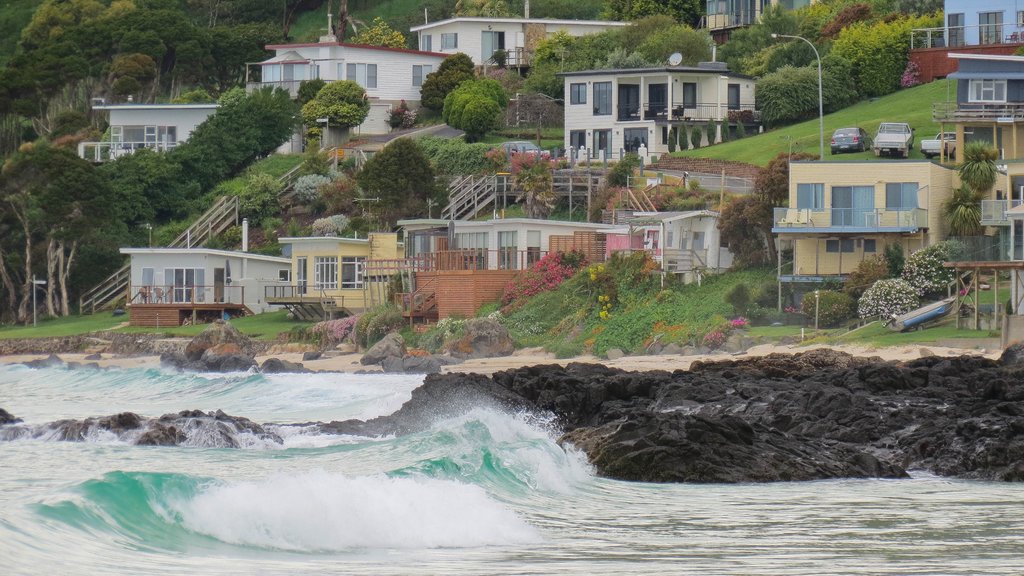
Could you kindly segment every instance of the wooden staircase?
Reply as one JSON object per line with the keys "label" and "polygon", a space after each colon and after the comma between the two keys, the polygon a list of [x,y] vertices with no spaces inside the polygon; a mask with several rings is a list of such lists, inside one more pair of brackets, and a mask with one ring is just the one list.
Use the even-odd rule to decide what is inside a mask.
{"label": "wooden staircase", "polygon": [[489,175],[479,176],[469,175],[455,178],[449,185],[448,189],[449,203],[442,211],[441,218],[448,220],[460,220],[474,218],[483,210],[493,205],[498,197],[499,179],[498,175]]}
{"label": "wooden staircase", "polygon": [[[229,195],[219,197],[212,207],[194,221],[192,225],[170,243],[168,248],[190,248],[202,245],[231,227],[238,224],[239,214],[239,201],[237,196]],[[93,313],[110,306],[122,296],[127,298],[130,272],[130,262],[126,262],[123,266],[98,285],[82,294],[79,300],[79,314]]]}

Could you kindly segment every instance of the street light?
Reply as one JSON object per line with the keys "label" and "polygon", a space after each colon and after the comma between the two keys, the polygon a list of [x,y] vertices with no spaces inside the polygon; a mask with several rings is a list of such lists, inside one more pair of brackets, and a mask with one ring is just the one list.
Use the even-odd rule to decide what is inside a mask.
{"label": "street light", "polygon": [[315,119],[318,124],[325,124],[325,129],[321,136],[320,143],[320,149],[321,151],[325,149],[325,142],[326,138],[329,133],[329,117],[323,117]]}
{"label": "street light", "polygon": [[34,274],[32,280],[32,297],[33,319],[33,327],[37,327],[37,316],[36,293],[37,287],[41,285],[44,286],[47,284],[47,280],[37,280]]}
{"label": "street light", "polygon": [[814,52],[817,60],[818,72],[818,88],[819,110],[819,126],[820,134],[819,157],[820,161],[824,159],[824,133],[823,110],[822,79],[822,66],[820,56],[814,44],[805,38],[800,36],[771,33],[771,37],[776,39],[781,38],[799,39],[808,44]]}

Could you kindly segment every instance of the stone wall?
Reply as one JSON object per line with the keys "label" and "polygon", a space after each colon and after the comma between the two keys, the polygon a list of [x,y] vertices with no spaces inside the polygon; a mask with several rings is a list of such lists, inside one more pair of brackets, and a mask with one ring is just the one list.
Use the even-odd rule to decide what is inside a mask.
{"label": "stone wall", "polygon": [[663,156],[654,164],[649,167],[653,170],[671,170],[710,174],[720,174],[724,168],[726,177],[733,177],[755,179],[760,168],[755,165],[740,162],[707,158],[673,157]]}

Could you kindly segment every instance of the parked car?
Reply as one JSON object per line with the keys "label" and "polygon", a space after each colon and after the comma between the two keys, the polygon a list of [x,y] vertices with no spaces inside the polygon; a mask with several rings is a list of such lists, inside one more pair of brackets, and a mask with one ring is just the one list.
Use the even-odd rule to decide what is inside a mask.
{"label": "parked car", "polygon": [[862,152],[867,150],[871,145],[871,138],[863,128],[839,128],[833,134],[831,140],[831,153],[834,155],[843,152],[853,151]]}
{"label": "parked car", "polygon": [[914,135],[913,130],[908,123],[881,123],[872,146],[875,156],[879,156],[883,154],[895,154],[908,159],[910,151],[913,149],[913,143]]}
{"label": "parked car", "polygon": [[515,154],[521,154],[538,155],[542,158],[550,158],[550,152],[540,149],[536,144],[526,141],[509,141],[501,144],[500,146],[509,157]]}
{"label": "parked car", "polygon": [[956,132],[943,132],[936,135],[934,139],[921,140],[920,149],[924,156],[928,158],[939,156],[944,148],[946,157],[950,159],[955,159],[956,145]]}

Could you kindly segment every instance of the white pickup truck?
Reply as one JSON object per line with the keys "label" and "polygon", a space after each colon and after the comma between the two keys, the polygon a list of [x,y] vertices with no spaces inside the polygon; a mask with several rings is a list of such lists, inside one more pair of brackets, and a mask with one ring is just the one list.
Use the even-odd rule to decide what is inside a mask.
{"label": "white pickup truck", "polygon": [[943,153],[944,147],[946,159],[955,159],[956,143],[956,132],[943,132],[936,135],[934,139],[921,140],[920,149],[924,156],[928,158],[932,158],[938,156]]}
{"label": "white pickup truck", "polygon": [[872,146],[875,156],[879,156],[883,154],[894,154],[905,158],[909,157],[909,153],[913,148],[913,141],[914,137],[913,130],[907,123],[881,123]]}

